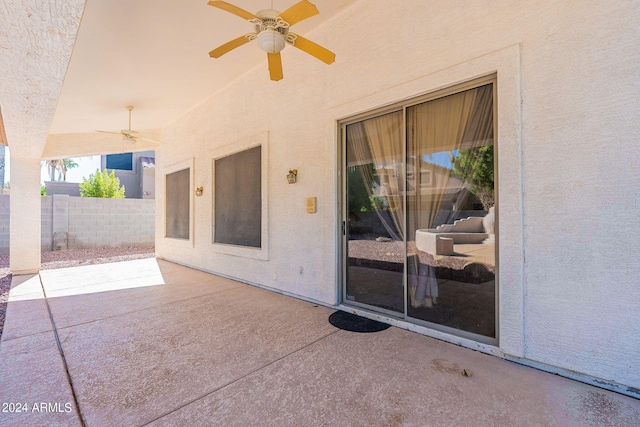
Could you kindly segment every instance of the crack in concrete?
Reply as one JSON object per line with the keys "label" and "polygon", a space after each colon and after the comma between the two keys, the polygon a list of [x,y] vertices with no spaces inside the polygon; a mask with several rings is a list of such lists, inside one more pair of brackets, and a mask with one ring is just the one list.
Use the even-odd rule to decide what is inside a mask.
{"label": "crack in concrete", "polygon": [[71,376],[69,370],[68,366],[60,340],[59,336],[48,300],[46,295],[46,291],[42,282],[40,275],[38,277],[44,296],[44,300],[46,304],[49,316],[59,353],[60,354],[65,372],[71,391],[74,405],[76,409],[76,413],[81,426],[85,427],[85,423],[82,415]]}
{"label": "crack in concrete", "polygon": [[309,343],[286,354],[264,365],[254,369],[239,377],[227,383],[220,386],[215,389],[185,403],[141,425],[140,427],[146,426],[164,417],[196,402],[225,388],[238,382],[278,362],[315,344],[341,331],[338,329],[336,330],[324,335]]}

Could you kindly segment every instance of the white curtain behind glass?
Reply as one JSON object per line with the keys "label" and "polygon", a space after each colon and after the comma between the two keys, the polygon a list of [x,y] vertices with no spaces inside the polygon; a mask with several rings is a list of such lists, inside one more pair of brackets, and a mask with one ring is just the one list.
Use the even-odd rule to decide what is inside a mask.
{"label": "white curtain behind glass", "polygon": [[373,190],[378,184],[370,169],[365,167],[359,168],[369,196],[377,195],[383,198],[393,223],[389,224],[387,219],[377,208],[375,210],[383,225],[389,234],[394,240],[403,241],[405,236],[404,229],[404,210],[402,196],[405,181],[404,166],[404,155],[402,133],[402,112],[396,112],[367,120],[347,126],[348,158],[348,167],[358,166],[373,163],[379,182],[379,193],[374,195]]}
{"label": "white curtain behind glass", "polygon": [[[428,165],[427,160],[433,153],[451,152],[452,158],[454,152],[463,148],[476,147],[493,143],[493,111],[492,84],[445,97],[407,108],[407,167],[410,172],[407,184],[408,194],[407,198],[408,252],[409,297],[412,307],[429,306],[438,298],[438,285],[434,268],[429,265],[421,263],[413,245],[416,230],[435,227],[445,194],[463,194],[470,186],[468,180],[474,170],[470,170],[466,177],[454,176],[453,169]],[[436,170],[427,186],[422,184],[423,171],[430,168]]]}

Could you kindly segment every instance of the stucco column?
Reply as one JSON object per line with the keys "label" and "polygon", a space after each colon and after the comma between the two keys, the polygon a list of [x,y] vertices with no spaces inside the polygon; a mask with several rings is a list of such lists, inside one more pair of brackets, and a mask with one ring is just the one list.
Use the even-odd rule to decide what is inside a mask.
{"label": "stucco column", "polygon": [[40,183],[40,159],[15,157],[11,155],[10,160],[11,169],[10,190],[10,269],[12,274],[26,274],[38,272],[40,268],[41,252],[41,206]]}

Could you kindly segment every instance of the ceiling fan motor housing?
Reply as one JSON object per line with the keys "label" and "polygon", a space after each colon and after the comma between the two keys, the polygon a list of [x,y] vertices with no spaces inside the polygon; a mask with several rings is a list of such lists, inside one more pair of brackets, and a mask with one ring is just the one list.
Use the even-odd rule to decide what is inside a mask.
{"label": "ceiling fan motor housing", "polygon": [[260,48],[267,53],[276,53],[282,51],[286,45],[287,35],[289,31],[289,24],[281,18],[279,18],[280,12],[272,9],[264,9],[255,14],[260,19],[256,24],[257,41]]}
{"label": "ceiling fan motor housing", "polygon": [[268,53],[276,53],[282,51],[286,45],[285,38],[283,35],[276,31],[271,29],[266,29],[259,33],[257,37],[257,42],[260,48],[264,51]]}

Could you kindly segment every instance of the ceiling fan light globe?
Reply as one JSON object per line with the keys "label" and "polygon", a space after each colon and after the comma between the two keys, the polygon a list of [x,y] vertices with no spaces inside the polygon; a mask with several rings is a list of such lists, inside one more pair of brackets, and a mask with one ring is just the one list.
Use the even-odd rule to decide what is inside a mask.
{"label": "ceiling fan light globe", "polygon": [[257,39],[258,46],[264,51],[268,53],[277,53],[283,50],[286,45],[285,37],[279,32],[275,30],[271,29],[266,29],[258,34]]}

